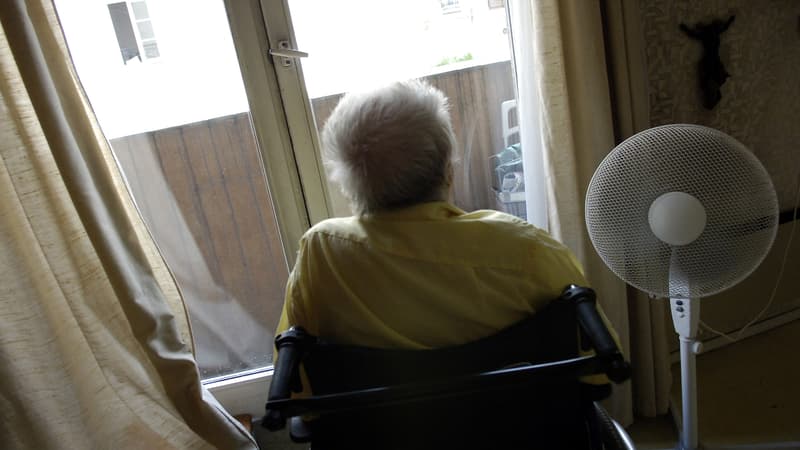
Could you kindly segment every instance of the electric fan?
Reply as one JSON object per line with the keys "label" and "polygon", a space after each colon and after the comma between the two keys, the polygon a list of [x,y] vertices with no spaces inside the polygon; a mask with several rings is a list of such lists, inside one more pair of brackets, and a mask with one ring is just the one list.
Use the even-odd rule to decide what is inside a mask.
{"label": "electric fan", "polygon": [[685,450],[696,449],[698,445],[695,360],[700,347],[697,337],[701,299],[729,288],[749,275],[763,261],[775,238],[778,222],[778,201],[770,177],[755,156],[733,138],[717,130],[695,125],[676,124],[651,128],[628,138],[607,155],[594,174],[587,192],[585,214],[588,231],[594,247],[607,266],[624,281],[653,296],[669,298],[674,328],[680,339],[682,395],[682,431],[679,446]]}

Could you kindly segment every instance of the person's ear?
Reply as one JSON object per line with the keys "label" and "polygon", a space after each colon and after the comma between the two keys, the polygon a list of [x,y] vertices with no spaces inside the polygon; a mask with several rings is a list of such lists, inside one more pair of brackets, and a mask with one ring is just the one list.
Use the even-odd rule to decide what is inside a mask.
{"label": "person's ear", "polygon": [[452,162],[448,162],[448,163],[445,175],[445,183],[448,188],[449,189],[453,189],[452,188],[454,181],[454,166]]}
{"label": "person's ear", "polygon": [[449,161],[445,173],[445,177],[443,189],[443,194],[444,200],[449,201],[453,201],[455,192],[454,183],[454,164]]}

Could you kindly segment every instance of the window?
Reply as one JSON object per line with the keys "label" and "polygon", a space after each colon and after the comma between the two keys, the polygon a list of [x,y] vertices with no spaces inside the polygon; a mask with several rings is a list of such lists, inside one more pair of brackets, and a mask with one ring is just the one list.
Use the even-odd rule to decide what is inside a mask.
{"label": "window", "polygon": [[139,33],[141,44],[144,50],[145,57],[149,59],[158,57],[159,53],[157,44],[155,40],[155,36],[152,23],[145,1],[137,1],[131,3],[133,14]]}
{"label": "window", "polygon": [[[160,55],[148,9],[145,1],[131,1],[132,17],[127,2],[120,2],[107,5],[115,32],[124,65],[134,57],[142,62],[142,58],[151,59],[159,57]],[[136,28],[132,27],[135,22]]]}
{"label": "window", "polygon": [[440,4],[441,6],[442,12],[446,14],[458,12],[461,10],[459,0],[440,0]]}
{"label": "window", "polygon": [[[493,156],[506,151],[502,105],[515,98],[505,12],[476,1],[470,16],[442,12],[462,10],[457,0],[417,2],[415,9],[402,2],[375,2],[371,0],[263,0],[248,2],[213,0],[146,0],[96,4],[82,0],[55,0],[73,61],[102,128],[118,160],[138,206],[184,296],[193,330],[200,374],[217,398],[233,413],[261,414],[272,360],[272,337],[282,308],[285,285],[303,233],[312,224],[327,217],[350,213],[334,187],[326,185],[317,133],[343,93],[361,85],[401,78],[424,78],[450,96],[461,162],[456,177],[455,203],[465,209],[516,207],[498,195]],[[268,60],[268,49],[294,37],[293,25],[300,50],[310,52],[310,57],[287,66]],[[130,70],[115,59],[119,50],[125,62],[155,58],[168,49],[170,58]],[[359,42],[359,57],[351,57],[343,64],[342,43]],[[185,19],[190,4],[193,20]]]}
{"label": "window", "polygon": [[488,1],[488,5],[490,9],[501,8],[505,8],[505,0],[486,0]]}
{"label": "window", "polygon": [[[515,93],[505,9],[492,9],[484,2],[471,2],[470,14],[442,14],[446,10],[467,5],[455,0],[443,0],[410,7],[407,2],[384,3],[367,0],[344,0],[336,2],[321,0],[288,0],[293,27],[299,49],[311,55],[299,61],[302,71],[305,96],[283,102],[307,104],[312,113],[298,118],[313,117],[314,123],[309,127],[313,135],[320,130],[343,94],[351,90],[392,80],[414,78],[423,79],[440,90],[449,98],[459,162],[455,169],[453,188],[454,203],[465,210],[498,209],[525,218],[524,185],[519,181],[515,183],[513,196],[503,191],[502,176],[523,180],[520,157],[508,159],[519,150],[509,147],[519,142],[514,104]],[[350,58],[342,65],[341,42],[359,42],[359,53],[370,57]],[[349,210],[334,203],[335,214],[349,214]],[[338,191],[338,186],[327,186],[332,198]]]}
{"label": "window", "polygon": [[[291,167],[283,158],[283,149],[291,150],[291,144],[282,142],[274,122],[251,111],[223,0],[154,0],[100,4],[78,0],[55,0],[76,70],[143,218],[169,266],[185,300],[194,338],[200,375],[204,380],[232,376],[254,370],[265,371],[272,363],[272,338],[281,310],[288,271],[299,237],[308,226],[304,205],[295,196]],[[132,70],[116,61],[115,34],[126,61],[159,57],[151,18],[157,13],[159,43],[175,51],[159,64],[144,64]],[[258,104],[271,105],[268,95],[261,94]],[[261,74],[254,77],[264,84],[269,76]],[[261,160],[270,157],[274,159],[266,169]],[[192,8],[192,20],[186,20],[187,5]]]}

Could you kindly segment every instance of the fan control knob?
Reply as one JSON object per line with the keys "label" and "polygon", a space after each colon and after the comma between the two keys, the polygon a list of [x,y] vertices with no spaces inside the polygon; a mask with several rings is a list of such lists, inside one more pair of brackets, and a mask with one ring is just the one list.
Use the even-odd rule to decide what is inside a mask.
{"label": "fan control knob", "polygon": [[677,334],[684,338],[695,338],[697,334],[699,324],[700,306],[699,299],[671,299],[670,304],[674,328]]}

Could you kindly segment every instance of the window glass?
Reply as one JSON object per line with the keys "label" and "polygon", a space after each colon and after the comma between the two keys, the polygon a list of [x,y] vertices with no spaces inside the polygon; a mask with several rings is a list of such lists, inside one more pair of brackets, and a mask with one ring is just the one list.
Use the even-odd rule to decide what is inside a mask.
{"label": "window glass", "polygon": [[155,58],[160,56],[157,43],[154,41],[143,42],[144,53],[147,58]]}
{"label": "window glass", "polygon": [[[250,120],[248,103],[222,0],[153,0],[142,2],[106,4],[81,0],[55,0],[75,67],[101,126],[113,150],[140,211],[176,279],[187,306],[195,342],[198,362],[202,378],[216,377],[268,366],[272,360],[272,337],[281,310],[288,270],[260,155]],[[153,36],[150,19],[157,25],[158,41],[146,40],[141,44],[146,58],[160,57],[157,64],[140,64],[134,54],[138,48],[133,38],[132,17],[136,20],[142,40]],[[119,64],[120,47],[129,51],[127,64]],[[191,20],[186,20],[186,11],[192,11]]]}
{"label": "window glass", "polygon": [[149,20],[147,21],[143,21],[137,22],[137,26],[142,40],[151,39],[155,37],[153,30],[152,24]]}
{"label": "window glass", "polygon": [[133,9],[134,17],[138,20],[146,19],[150,17],[147,8],[146,1],[137,1],[131,3],[132,9]]}
{"label": "window glass", "polygon": [[[302,69],[317,128],[321,129],[343,94],[351,90],[399,79],[420,78],[440,89],[449,99],[459,161],[455,171],[454,198],[456,205],[466,210],[497,209],[525,218],[525,191],[517,121],[515,94],[505,8],[492,6],[485,0],[411,0],[400,2],[361,0],[289,0],[289,6],[299,49],[309,53],[309,57],[302,59]],[[352,55],[342,55],[342,44],[357,46],[358,52]],[[339,188],[331,185],[331,193]],[[349,213],[339,210],[340,215]]]}

